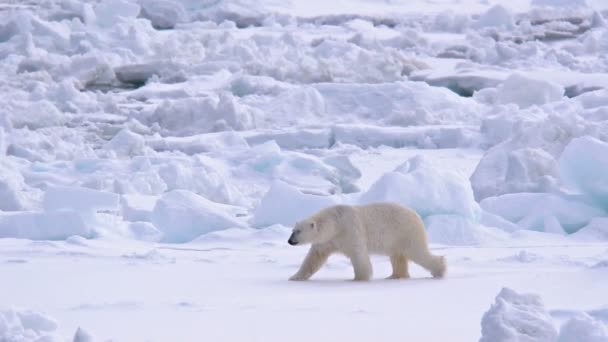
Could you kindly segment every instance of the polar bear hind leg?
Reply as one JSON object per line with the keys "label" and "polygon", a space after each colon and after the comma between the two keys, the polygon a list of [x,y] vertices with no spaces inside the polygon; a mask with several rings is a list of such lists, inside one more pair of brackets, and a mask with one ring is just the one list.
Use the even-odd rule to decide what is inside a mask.
{"label": "polar bear hind leg", "polygon": [[405,279],[410,277],[408,269],[408,261],[407,257],[403,254],[395,254],[390,256],[392,267],[392,275],[386,279]]}
{"label": "polar bear hind leg", "polygon": [[427,249],[419,249],[417,252],[408,254],[410,260],[426,269],[431,273],[434,278],[443,278],[445,275],[447,269],[445,257],[432,255]]}

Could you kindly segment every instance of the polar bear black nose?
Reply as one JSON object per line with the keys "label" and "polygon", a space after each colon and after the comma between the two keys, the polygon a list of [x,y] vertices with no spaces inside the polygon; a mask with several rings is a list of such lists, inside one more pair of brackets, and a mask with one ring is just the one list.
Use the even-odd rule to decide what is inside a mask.
{"label": "polar bear black nose", "polygon": [[288,240],[288,243],[291,245],[296,245],[297,243],[297,242],[295,238],[293,233]]}

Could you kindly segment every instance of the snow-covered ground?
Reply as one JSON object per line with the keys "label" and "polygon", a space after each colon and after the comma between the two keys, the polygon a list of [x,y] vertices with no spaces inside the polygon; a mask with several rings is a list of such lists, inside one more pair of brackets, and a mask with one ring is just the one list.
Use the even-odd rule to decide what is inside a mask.
{"label": "snow-covered ground", "polygon": [[[45,0],[0,3],[0,235],[0,341],[281,341],[285,340],[422,341],[608,341],[608,2],[601,0],[439,0],[343,1]],[[387,258],[373,258],[375,280],[367,283],[352,282],[352,268],[346,258],[336,256],[308,282],[288,282],[307,251],[286,244],[293,223],[332,203],[358,204],[390,200],[416,209],[424,219],[434,253],[448,257],[448,277],[436,281],[420,268],[412,265],[412,280],[384,280],[391,270]]]}

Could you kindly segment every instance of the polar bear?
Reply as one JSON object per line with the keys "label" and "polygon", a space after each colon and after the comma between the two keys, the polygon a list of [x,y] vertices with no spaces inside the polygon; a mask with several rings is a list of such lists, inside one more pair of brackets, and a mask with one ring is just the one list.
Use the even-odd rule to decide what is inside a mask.
{"label": "polar bear", "polygon": [[296,224],[287,242],[291,245],[313,244],[299,270],[290,279],[295,281],[308,279],[321,268],[331,254],[338,253],[346,255],[350,260],[354,268],[355,280],[364,281],[370,280],[372,276],[372,266],[370,260],[370,253],[390,256],[393,271],[389,279],[409,278],[408,261],[416,263],[429,271],[436,278],[444,277],[446,270],[446,262],[444,256],[436,256],[430,253],[424,223],[415,211],[393,203],[375,203],[361,206],[338,205],[325,208],[314,215]]}

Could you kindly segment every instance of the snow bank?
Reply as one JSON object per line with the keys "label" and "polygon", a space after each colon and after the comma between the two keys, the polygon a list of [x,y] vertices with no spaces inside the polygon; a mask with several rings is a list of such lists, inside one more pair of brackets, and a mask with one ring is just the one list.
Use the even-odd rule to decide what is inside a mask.
{"label": "snow bank", "polygon": [[73,211],[59,211],[55,212],[28,212],[0,213],[0,238],[18,238],[36,240],[63,240],[73,235],[77,235],[89,238],[93,236],[93,231],[90,225],[85,222],[79,212]]}
{"label": "snow bank", "polygon": [[486,227],[470,219],[457,215],[432,215],[425,218],[424,220],[430,242],[435,243],[449,245],[474,245],[485,244],[507,239],[508,235],[503,231],[499,229],[491,227]]}
{"label": "snow bank", "polygon": [[480,342],[502,342],[513,341],[542,342],[555,341],[557,337],[557,331],[552,322],[550,316],[546,310],[539,296],[531,294],[519,294],[508,288],[503,288],[496,297],[495,302],[491,307],[483,316],[481,321],[482,335]]}
{"label": "snow bank", "polygon": [[175,243],[191,241],[193,239],[203,234],[214,231],[243,226],[241,222],[236,219],[236,215],[241,212],[239,208],[210,201],[189,191],[183,190],[174,190],[164,194],[158,201],[155,206],[152,213],[152,222],[163,234],[162,241]]}
{"label": "snow bank", "polygon": [[560,176],[564,184],[576,190],[589,197],[601,208],[608,209],[608,143],[603,142],[591,137],[581,137],[571,141],[564,150],[559,161]]}
{"label": "snow bank", "polygon": [[8,310],[0,310],[0,341],[15,342],[36,342],[40,341],[57,342],[62,340],[56,334],[58,325],[54,320],[47,316],[36,312],[27,310],[19,311],[10,309]]}
{"label": "snow bank", "polygon": [[[518,225],[523,228],[527,229],[557,233],[573,233],[589,223],[594,217],[605,216],[606,212],[601,209],[580,201],[575,198],[571,199],[557,195],[544,193],[516,193],[486,198],[480,202],[481,208],[488,212],[492,213]],[[554,225],[557,221],[558,226]]]}
{"label": "snow bank", "polygon": [[608,329],[604,323],[581,311],[577,316],[570,319],[561,326],[560,333],[557,342],[608,342]]}
{"label": "snow bank", "polygon": [[288,226],[293,226],[296,221],[303,219],[326,207],[337,204],[337,200],[329,196],[320,196],[301,193],[298,189],[283,182],[278,181],[273,183],[254,212],[251,224],[256,227],[262,227],[277,224]]}
{"label": "snow bank", "polygon": [[415,156],[399,166],[392,172],[387,173],[372,185],[368,191],[362,194],[359,200],[361,204],[382,201],[392,201],[414,209],[423,217],[440,214],[455,214],[471,220],[478,220],[481,212],[474,198],[472,190],[468,181],[459,175],[444,169],[435,167],[421,156]]}
{"label": "snow bank", "polygon": [[561,85],[545,80],[535,79],[520,73],[515,73],[508,77],[503,84],[498,87],[498,102],[504,104],[513,103],[517,104],[520,108],[526,108],[535,105],[541,105],[562,99],[565,91]]}

